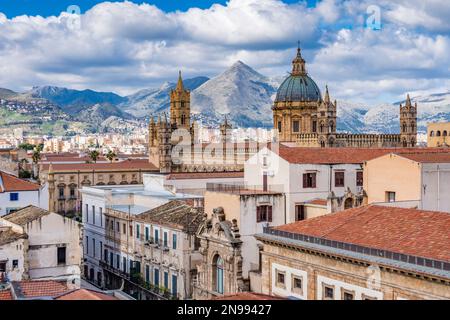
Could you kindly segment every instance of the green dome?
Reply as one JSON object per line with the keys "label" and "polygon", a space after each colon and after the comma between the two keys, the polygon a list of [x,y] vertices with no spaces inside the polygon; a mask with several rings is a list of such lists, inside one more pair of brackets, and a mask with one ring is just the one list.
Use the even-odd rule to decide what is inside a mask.
{"label": "green dome", "polygon": [[275,102],[302,101],[316,101],[321,100],[321,95],[320,90],[316,83],[306,74],[302,74],[300,75],[292,75],[285,79],[279,88],[276,97]]}
{"label": "green dome", "polygon": [[296,56],[292,62],[292,71],[289,77],[284,80],[278,90],[275,102],[287,102],[310,101],[315,101],[322,100],[320,90],[316,84],[307,74],[305,63],[305,61],[302,57],[300,47],[298,47]]}

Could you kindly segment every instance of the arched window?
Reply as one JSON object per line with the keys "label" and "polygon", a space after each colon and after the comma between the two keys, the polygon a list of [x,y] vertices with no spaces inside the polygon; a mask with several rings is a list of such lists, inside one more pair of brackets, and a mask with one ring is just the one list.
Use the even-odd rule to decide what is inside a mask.
{"label": "arched window", "polygon": [[437,137],[441,136],[441,132],[438,130],[436,134],[436,136],[439,136]]}
{"label": "arched window", "polygon": [[184,125],[185,123],[185,118],[186,118],[185,114],[182,114],[181,119],[181,124]]}
{"label": "arched window", "polygon": [[434,131],[431,131],[430,133],[430,137],[434,137],[435,134]]}
{"label": "arched window", "polygon": [[446,130],[443,131],[443,136],[447,136],[448,134]]}
{"label": "arched window", "polygon": [[213,261],[213,276],[214,290],[219,293],[222,294],[224,293],[224,262],[222,258],[218,255],[216,255]]}
{"label": "arched window", "polygon": [[403,132],[405,133],[407,130],[407,125],[405,124],[403,124],[402,129]]}

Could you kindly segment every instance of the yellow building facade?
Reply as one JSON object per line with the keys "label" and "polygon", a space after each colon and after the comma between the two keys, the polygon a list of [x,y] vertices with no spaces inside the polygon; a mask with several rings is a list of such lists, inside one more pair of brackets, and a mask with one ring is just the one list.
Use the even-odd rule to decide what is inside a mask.
{"label": "yellow building facade", "polygon": [[446,147],[450,146],[450,136],[449,138],[450,130],[450,122],[446,122],[442,123],[432,123],[428,124],[427,129],[427,146],[430,147]]}

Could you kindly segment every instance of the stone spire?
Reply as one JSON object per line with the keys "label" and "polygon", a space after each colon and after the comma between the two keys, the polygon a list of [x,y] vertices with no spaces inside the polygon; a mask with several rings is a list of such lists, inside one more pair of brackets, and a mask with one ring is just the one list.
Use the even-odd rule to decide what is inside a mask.
{"label": "stone spire", "polygon": [[296,56],[292,62],[293,67],[292,70],[292,75],[295,76],[302,75],[306,75],[306,72],[305,61],[302,57],[301,52],[300,43],[299,41],[297,50],[297,54]]}
{"label": "stone spire", "polygon": [[326,90],[324,100],[327,104],[328,103],[330,102],[330,99],[328,87],[326,84]]}
{"label": "stone spire", "polygon": [[410,107],[411,105],[411,101],[410,96],[411,95],[407,94],[406,102],[406,106]]}
{"label": "stone spire", "polygon": [[176,90],[180,92],[184,91],[184,87],[181,73],[181,69],[179,72],[179,76],[177,84]]}

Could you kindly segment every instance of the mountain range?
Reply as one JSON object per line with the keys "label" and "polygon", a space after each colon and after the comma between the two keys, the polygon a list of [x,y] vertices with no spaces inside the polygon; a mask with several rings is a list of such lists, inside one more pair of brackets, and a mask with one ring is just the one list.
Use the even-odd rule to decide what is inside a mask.
{"label": "mountain range", "polygon": [[[234,126],[245,127],[272,127],[272,114],[271,107],[281,78],[269,78],[259,73],[241,61],[238,61],[219,75],[210,79],[206,77],[198,77],[184,80],[184,86],[191,91],[191,110],[194,119],[201,121],[204,125],[216,126],[223,121],[225,115]],[[156,88],[147,88],[127,96],[121,96],[111,92],[98,92],[91,90],[76,90],[51,86],[33,87],[30,91],[19,93],[6,89],[0,89],[0,99],[15,99],[25,101],[29,99],[43,99],[59,106],[61,110],[75,119],[88,122],[99,126],[110,117],[135,122],[144,122],[160,113],[169,111],[169,93],[177,84],[173,82],[167,82]],[[358,133],[366,132],[371,133],[399,133],[399,118],[398,107],[403,101],[383,104],[372,107],[348,101],[338,101],[338,131]],[[450,91],[413,97],[412,101],[418,103],[418,131],[425,132],[427,122],[450,121]]]}

